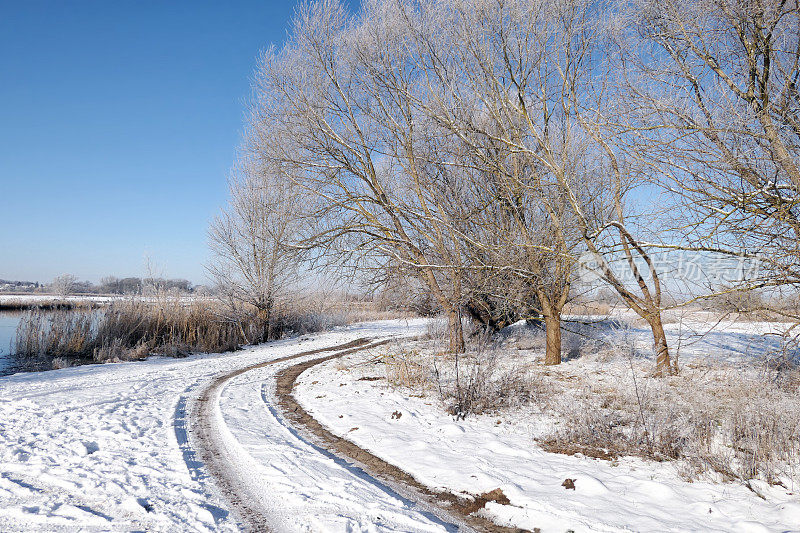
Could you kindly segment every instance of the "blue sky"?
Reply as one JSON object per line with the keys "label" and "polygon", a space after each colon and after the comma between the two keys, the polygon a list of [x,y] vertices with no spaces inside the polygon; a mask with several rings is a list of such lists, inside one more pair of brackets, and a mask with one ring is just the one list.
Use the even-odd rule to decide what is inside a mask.
{"label": "blue sky", "polygon": [[200,284],[205,279],[203,264],[207,259],[206,224],[226,201],[226,175],[240,137],[249,83],[259,50],[284,41],[296,2],[244,1],[208,2],[0,0],[0,263],[0,278],[46,281],[63,272],[94,281],[105,275],[144,275],[146,257],[167,277],[183,277]]}

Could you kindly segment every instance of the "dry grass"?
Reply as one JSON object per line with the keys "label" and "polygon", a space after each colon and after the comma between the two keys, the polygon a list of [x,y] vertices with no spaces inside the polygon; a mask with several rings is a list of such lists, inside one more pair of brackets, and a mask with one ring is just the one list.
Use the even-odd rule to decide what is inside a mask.
{"label": "dry grass", "polygon": [[556,370],[544,374],[555,394],[548,404],[548,416],[558,421],[557,429],[539,441],[541,446],[550,451],[604,458],[637,456],[660,461],[677,460],[681,474],[689,481],[711,472],[725,480],[762,479],[770,483],[799,482],[800,478],[795,470],[800,464],[800,370],[791,366],[769,369],[753,365],[707,364],[696,362],[685,366],[680,375],[668,378],[650,377],[651,361],[631,357],[631,353],[618,352],[580,361],[583,372],[577,375]]}
{"label": "dry grass", "polygon": [[57,355],[63,358],[72,358],[90,355],[93,348],[94,334],[96,317],[95,313],[89,310],[67,310],[47,311],[37,308],[26,312],[21,319],[16,332],[16,338],[13,349],[16,353],[27,356]]}
{"label": "dry grass", "polygon": [[427,336],[410,347],[401,343],[384,356],[387,382],[392,386],[406,388],[420,394],[427,394],[434,390],[449,413],[461,419],[471,414],[495,413],[499,411],[521,407],[543,393],[527,362],[521,359],[509,360],[500,344],[491,340],[465,325],[468,350],[463,355],[448,354],[444,348],[447,344],[446,324],[436,320],[428,326]]}
{"label": "dry grass", "polygon": [[183,298],[131,298],[116,302],[101,310],[84,309],[56,310],[31,309],[23,316],[17,330],[14,348],[17,353],[32,359],[58,358],[57,364],[138,360],[152,354],[182,356],[192,352],[222,352],[234,350],[242,345],[259,343],[293,334],[304,334],[344,323],[344,316],[326,316],[309,307],[295,309],[283,308],[275,311],[271,328],[253,311],[239,309],[234,318],[226,307],[213,300],[187,300]]}
{"label": "dry grass", "polygon": [[486,414],[519,408],[530,403],[539,392],[534,376],[527,365],[518,361],[506,361],[500,365],[498,350],[480,349],[457,355],[447,355],[434,359],[434,376],[436,388],[449,413],[462,419],[471,414]]}
{"label": "dry grass", "polygon": [[565,315],[597,315],[608,316],[615,310],[621,307],[620,305],[613,305],[609,303],[601,302],[583,302],[577,301],[567,303],[564,308],[563,311]]}
{"label": "dry grass", "polygon": [[401,350],[394,352],[390,352],[382,359],[385,365],[387,382],[392,386],[413,389],[419,391],[427,387],[428,379],[428,368],[420,362],[419,352],[414,351],[408,352]]}
{"label": "dry grass", "polygon": [[563,335],[568,362],[555,368],[539,364],[545,347],[536,334],[530,336],[513,334],[490,342],[472,336],[468,352],[458,357],[445,354],[446,341],[438,324],[432,327],[426,340],[401,346],[385,358],[388,383],[421,393],[437,392],[445,409],[454,416],[503,413],[540,422],[539,444],[547,451],[609,459],[626,456],[673,462],[685,480],[706,479],[749,481],[753,478],[784,485],[800,483],[800,369],[787,361],[760,363],[704,363],[697,359],[683,366],[680,376],[652,378],[652,360],[636,352],[632,338],[620,329],[613,344],[593,339],[582,331]]}

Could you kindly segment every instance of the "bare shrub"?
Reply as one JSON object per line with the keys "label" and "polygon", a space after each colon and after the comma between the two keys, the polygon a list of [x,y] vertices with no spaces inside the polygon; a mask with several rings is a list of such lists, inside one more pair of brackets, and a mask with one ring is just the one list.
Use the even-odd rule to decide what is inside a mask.
{"label": "bare shrub", "polygon": [[[771,383],[778,387],[784,392],[794,394],[800,394],[800,370],[794,360],[786,357],[781,357],[779,361],[773,361],[766,370],[767,377]],[[796,347],[791,347],[796,350]]]}
{"label": "bare shrub", "polygon": [[401,351],[397,353],[389,353],[383,359],[386,369],[387,382],[394,387],[403,387],[416,390],[425,390],[429,388],[430,381],[427,375],[430,369],[420,361],[420,353],[414,350],[410,351]]}
{"label": "bare shrub", "polygon": [[458,419],[463,419],[470,414],[492,413],[521,406],[529,402],[533,394],[532,376],[525,367],[504,361],[501,365],[497,350],[483,349],[468,352],[464,354],[447,354],[434,359],[434,373],[437,389],[442,400],[447,406],[447,411]]}
{"label": "bare shrub", "polygon": [[[104,344],[98,347],[93,350],[93,357],[94,361],[102,363],[108,362],[131,361],[144,359],[149,355],[150,351],[148,344],[143,342],[133,347],[128,347],[124,345],[121,339],[115,339],[109,344]],[[164,355],[177,356],[177,353],[165,353],[170,351],[170,348],[166,348]]]}
{"label": "bare shrub", "polygon": [[749,313],[755,311],[766,309],[767,306],[762,297],[758,292],[750,290],[745,291],[741,290],[730,289],[705,300],[706,308],[723,313]]}
{"label": "bare shrub", "polygon": [[450,353],[446,348],[448,339],[447,324],[444,320],[431,322],[425,339],[414,343],[413,347],[403,346],[383,356],[382,361],[386,367],[387,382],[394,387],[402,387],[421,393],[435,391],[449,413],[458,419],[462,419],[471,414],[493,413],[527,404],[534,397],[538,399],[547,394],[533,379],[528,367],[516,359],[504,357],[500,345],[487,336],[473,335],[468,336],[467,350],[464,354]]}
{"label": "bare shrub", "polygon": [[51,364],[52,369],[55,370],[72,367],[73,363],[68,359],[59,357],[54,359]]}

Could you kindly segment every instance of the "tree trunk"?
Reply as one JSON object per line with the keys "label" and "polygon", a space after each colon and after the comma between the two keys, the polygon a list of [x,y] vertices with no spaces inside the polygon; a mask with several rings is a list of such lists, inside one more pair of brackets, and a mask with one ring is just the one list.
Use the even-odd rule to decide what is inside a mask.
{"label": "tree trunk", "polygon": [[561,363],[561,348],[562,342],[560,324],[560,314],[547,314],[544,318],[545,322],[546,338],[546,346],[545,365],[556,365]]}
{"label": "tree trunk", "polygon": [[661,317],[660,313],[655,313],[649,317],[648,322],[652,330],[654,346],[654,350],[656,357],[656,370],[655,374],[659,376],[669,375],[673,375],[677,373],[677,364],[673,365],[671,360]]}
{"label": "tree trunk", "polygon": [[266,312],[267,328],[267,341],[272,340],[273,336],[273,325],[272,306],[272,302],[270,301]]}
{"label": "tree trunk", "polygon": [[449,343],[450,353],[465,353],[465,344],[461,319],[461,315],[458,309],[450,308],[447,312],[448,323]]}

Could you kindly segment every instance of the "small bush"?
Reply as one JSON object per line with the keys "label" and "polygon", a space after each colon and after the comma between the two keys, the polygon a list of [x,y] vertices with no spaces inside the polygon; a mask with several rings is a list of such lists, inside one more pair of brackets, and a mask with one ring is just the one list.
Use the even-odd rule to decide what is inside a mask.
{"label": "small bush", "polygon": [[386,355],[383,360],[386,366],[386,377],[389,384],[396,387],[404,387],[419,393],[436,392],[449,413],[460,419],[472,414],[490,413],[523,405],[542,396],[543,392],[526,365],[500,359],[500,348],[485,337],[469,336],[468,351],[464,354],[449,354],[440,348],[444,342],[437,325],[432,324],[426,340],[415,343],[414,349],[399,349]]}
{"label": "small bush", "polygon": [[383,361],[386,366],[386,377],[389,384],[395,387],[403,387],[411,389],[420,390],[426,388],[428,381],[428,369],[419,360],[418,354],[415,351],[410,353],[402,351],[397,353],[391,353],[384,357]]}
{"label": "small bush", "polygon": [[69,360],[61,357],[57,357],[52,360],[51,366],[53,370],[55,370],[72,367],[73,363]]}
{"label": "small bush", "polygon": [[[110,343],[104,344],[94,349],[93,354],[93,360],[100,363],[126,361],[141,360],[147,357],[150,351],[147,343],[143,342],[133,347],[128,347],[124,345],[121,339],[115,339]],[[165,355],[171,355],[166,352]]]}

